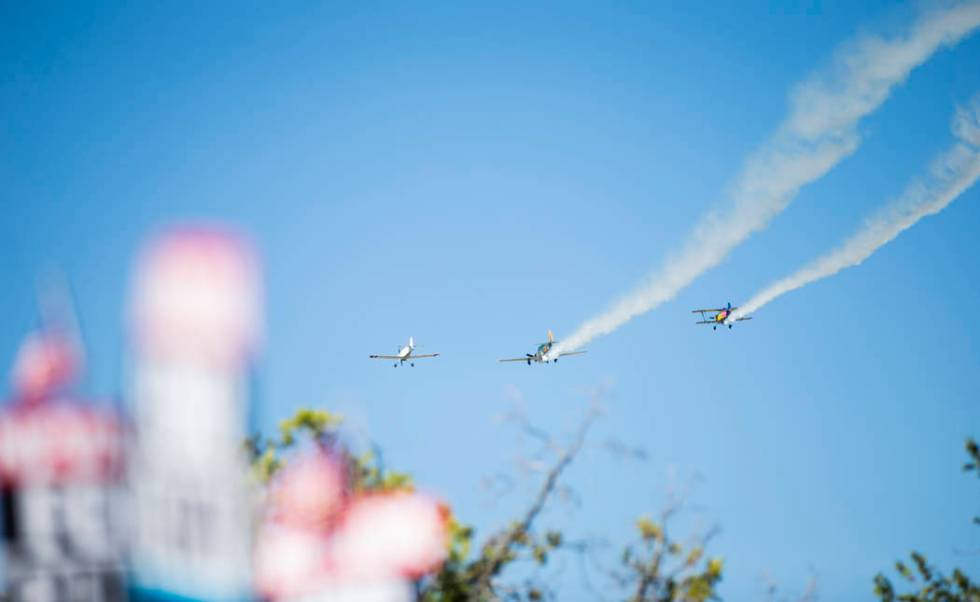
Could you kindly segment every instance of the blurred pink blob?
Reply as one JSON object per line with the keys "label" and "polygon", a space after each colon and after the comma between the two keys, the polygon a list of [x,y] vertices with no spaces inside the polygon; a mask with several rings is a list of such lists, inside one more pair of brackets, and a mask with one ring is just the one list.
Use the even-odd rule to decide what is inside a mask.
{"label": "blurred pink blob", "polygon": [[68,403],[48,403],[34,406],[19,406],[0,417],[0,481],[21,485],[63,485],[71,483],[89,484],[110,481],[120,476],[123,458],[122,443],[123,430],[115,416],[109,413]]}
{"label": "blurred pink blob", "polygon": [[140,257],[131,308],[134,329],[140,349],[149,354],[190,356],[221,363],[240,361],[255,349],[261,334],[261,284],[256,255],[243,238],[222,230],[203,228],[183,228],[167,232],[152,242]]}
{"label": "blurred pink blob", "polygon": [[334,538],[331,553],[332,569],[343,577],[378,578],[397,576],[413,579],[438,568],[446,558],[448,535],[446,516],[436,501],[422,494],[402,492],[369,495],[353,501]]}
{"label": "blurred pink blob", "polygon": [[348,493],[342,462],[325,453],[319,452],[288,465],[272,485],[268,500],[270,507],[259,536],[256,554],[256,577],[258,590],[273,600],[294,599],[303,595],[328,595],[383,584],[395,584],[419,577],[438,568],[447,555],[448,529],[445,508],[435,500],[422,494],[399,491],[352,496]]}
{"label": "blurred pink blob", "polygon": [[271,486],[271,518],[277,522],[294,527],[311,531],[326,530],[340,510],[343,503],[345,483],[342,467],[338,461],[324,453],[317,453],[310,456],[302,458],[287,466]]}
{"label": "blurred pink blob", "polygon": [[294,598],[315,590],[323,578],[325,567],[327,563],[328,541],[319,534],[287,526],[265,524],[262,529],[257,542],[256,551],[256,586],[263,595],[273,600],[281,600]]}
{"label": "blurred pink blob", "polygon": [[29,334],[18,351],[12,372],[12,382],[15,394],[22,401],[37,401],[48,396],[71,382],[80,370],[81,354],[73,343],[66,337],[54,331],[49,332],[43,331]]}

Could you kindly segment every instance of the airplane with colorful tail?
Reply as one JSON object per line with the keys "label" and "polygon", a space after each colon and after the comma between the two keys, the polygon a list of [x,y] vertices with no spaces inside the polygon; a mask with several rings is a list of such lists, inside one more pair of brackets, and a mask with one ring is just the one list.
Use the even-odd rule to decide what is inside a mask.
{"label": "airplane with colorful tail", "polygon": [[439,357],[439,353],[423,354],[418,354],[414,353],[415,349],[414,339],[410,335],[407,345],[400,347],[396,355],[370,355],[369,359],[380,359],[395,360],[394,367],[405,364],[404,362],[409,361],[411,367],[414,367],[414,360],[419,359]]}
{"label": "airplane with colorful tail", "polygon": [[[751,320],[752,316],[747,316],[736,318],[734,316],[734,310],[739,308],[733,307],[729,301],[725,308],[715,309],[700,309],[692,310],[692,313],[700,313],[703,320],[695,323],[698,324],[711,324],[716,331],[718,325],[727,325],[730,330],[734,322],[738,321]],[[714,315],[707,314],[714,311]]]}
{"label": "airplane with colorful tail", "polygon": [[522,358],[508,358],[498,360],[501,362],[525,362],[530,366],[532,362],[541,363],[547,363],[550,361],[557,363],[559,357],[583,354],[587,352],[584,350],[558,353],[555,357],[545,359],[545,357],[556,343],[552,331],[548,330],[547,335],[548,341],[540,344],[534,354],[528,353]]}

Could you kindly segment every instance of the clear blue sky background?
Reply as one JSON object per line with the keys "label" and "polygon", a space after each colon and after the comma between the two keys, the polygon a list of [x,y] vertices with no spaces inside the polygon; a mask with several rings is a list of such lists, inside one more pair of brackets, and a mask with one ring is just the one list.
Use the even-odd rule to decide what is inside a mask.
{"label": "clear blue sky background", "polygon": [[[302,405],[343,411],[353,442],[377,441],[393,466],[409,471],[485,534],[524,505],[537,481],[516,464],[536,447],[499,418],[519,406],[537,426],[565,437],[582,415],[590,390],[604,386],[605,414],[566,480],[578,502],[553,504],[540,523],[609,542],[599,555],[612,566],[638,515],[657,512],[670,489],[690,489],[683,528],[722,528],[710,550],[727,558],[722,595],[731,600],[759,599],[768,574],[788,593],[800,593],[813,575],[823,600],[869,600],[872,575],[915,547],[944,567],[980,568],[980,539],[968,520],[978,511],[976,483],[959,472],[965,435],[980,435],[980,336],[977,329],[980,190],[972,189],[938,217],[927,219],[859,267],[781,298],[751,322],[723,334],[693,326],[689,308],[740,300],[841,240],[951,142],[948,125],[953,108],[980,88],[980,35],[935,56],[860,127],[866,139],[860,151],[802,193],[792,207],[676,299],[555,366],[500,365],[495,359],[532,350],[551,327],[560,337],[628,290],[679,245],[700,214],[718,201],[746,158],[782,121],[791,85],[827,61],[836,45],[865,29],[887,31],[912,15],[906,6],[826,1],[814,3],[779,2],[666,5],[581,3],[411,6],[381,3],[329,6],[268,4],[100,6],[75,3],[36,9],[7,2],[0,10],[0,239],[0,363],[8,366],[23,335],[36,321],[34,278],[50,263],[61,265],[72,280],[91,358],[82,392],[114,397],[124,389],[123,303],[133,254],[147,234],[167,224],[201,218],[235,225],[252,235],[264,254],[268,287],[268,337],[257,373],[256,424],[268,428]],[[365,357],[393,350],[409,336],[444,357],[404,371]],[[592,599],[573,556],[554,568],[561,600]],[[626,460],[605,449],[609,440],[646,449],[646,462]],[[509,474],[511,487],[485,489],[482,479]],[[605,583],[593,567],[593,587]]]}

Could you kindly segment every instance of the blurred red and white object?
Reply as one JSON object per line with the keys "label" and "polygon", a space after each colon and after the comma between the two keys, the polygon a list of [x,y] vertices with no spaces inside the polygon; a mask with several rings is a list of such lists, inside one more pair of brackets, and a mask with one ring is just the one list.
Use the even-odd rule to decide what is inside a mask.
{"label": "blurred red and white object", "polygon": [[414,596],[411,581],[437,569],[446,558],[448,538],[447,521],[442,505],[424,494],[402,491],[354,495],[346,488],[340,462],[321,452],[286,467],[270,487],[269,504],[257,546],[256,575],[258,589],[268,599],[278,601],[317,601],[398,602],[412,600]]}
{"label": "blurred red and white object", "polygon": [[204,228],[182,228],[169,231],[152,241],[139,259],[131,311],[137,346],[145,353],[168,355],[195,355],[204,360],[221,363],[243,361],[255,350],[261,336],[262,286],[256,254],[244,238],[228,231]]}
{"label": "blurred red and white object", "polygon": [[247,462],[243,446],[248,412],[251,359],[259,342],[262,323],[262,291],[260,270],[254,249],[243,237],[220,228],[189,227],[167,230],[150,241],[137,261],[129,304],[130,333],[135,352],[131,385],[137,440],[128,464],[133,495],[132,580],[138,595],[156,596],[162,593],[177,599],[241,600],[251,598],[253,506],[246,480]]}
{"label": "blurred red and white object", "polygon": [[445,515],[438,502],[422,494],[405,492],[369,494],[352,502],[332,540],[332,568],[339,574],[355,578],[402,577],[414,580],[438,568],[446,558],[448,534]]}
{"label": "blurred red and white object", "polygon": [[0,416],[0,509],[3,525],[2,542],[4,565],[2,588],[10,600],[89,600],[93,602],[120,602],[125,599],[119,497],[123,474],[123,427],[115,413],[68,401],[43,399],[35,403],[15,405]]}
{"label": "blurred red and white object", "polygon": [[70,484],[93,484],[115,481],[121,477],[123,459],[121,426],[115,415],[90,407],[62,402],[50,402],[41,405],[17,406],[0,416],[0,477],[5,485],[22,486],[31,485],[60,486]]}
{"label": "blurred red and white object", "polygon": [[331,456],[324,453],[316,453],[296,460],[278,475],[270,491],[270,519],[300,529],[314,532],[328,530],[344,504],[345,484],[342,465]]}
{"label": "blurred red and white object", "polygon": [[82,357],[77,345],[71,338],[57,331],[51,330],[42,330],[28,334],[18,351],[12,371],[12,383],[15,395],[18,400],[32,402],[48,397],[72,382],[81,369]]}
{"label": "blurred red and white object", "polygon": [[41,328],[27,336],[19,349],[11,372],[14,401],[0,416],[0,512],[4,595],[11,600],[90,600],[94,602],[117,602],[124,599],[119,497],[123,474],[123,425],[115,411],[65,398],[62,392],[83,372],[84,355],[66,281],[62,277],[41,283],[39,298]]}
{"label": "blurred red and white object", "polygon": [[256,581],[259,591],[269,599],[277,601],[298,600],[316,591],[324,579],[329,555],[328,540],[320,533],[307,531],[297,527],[269,522],[263,525],[256,547],[255,570]]}
{"label": "blurred red and white object", "polygon": [[67,280],[61,272],[53,271],[41,280],[38,292],[38,302],[41,320],[40,327],[26,336],[18,350],[11,373],[11,379],[15,401],[21,403],[32,403],[51,398],[74,382],[84,369],[84,354]]}

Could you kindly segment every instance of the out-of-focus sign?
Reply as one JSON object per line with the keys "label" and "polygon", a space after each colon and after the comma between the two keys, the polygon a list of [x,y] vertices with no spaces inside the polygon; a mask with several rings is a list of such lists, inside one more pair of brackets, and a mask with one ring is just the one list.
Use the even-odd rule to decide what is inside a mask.
{"label": "out-of-focus sign", "polygon": [[83,404],[46,401],[16,405],[0,416],[0,482],[6,593],[11,600],[113,602],[125,599],[122,572],[122,545],[118,524],[122,458],[121,427],[115,415]]}

